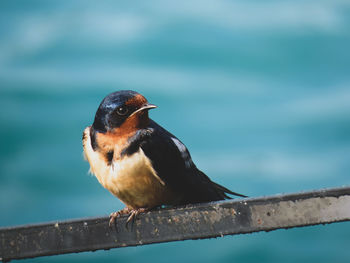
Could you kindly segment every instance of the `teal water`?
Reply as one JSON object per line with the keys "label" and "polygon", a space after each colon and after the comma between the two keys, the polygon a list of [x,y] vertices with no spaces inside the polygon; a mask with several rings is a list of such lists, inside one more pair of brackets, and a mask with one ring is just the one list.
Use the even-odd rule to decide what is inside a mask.
{"label": "teal water", "polygon": [[[122,208],[122,204],[99,185],[96,179],[87,174],[88,164],[82,158],[81,134],[84,128],[91,123],[101,99],[110,92],[121,89],[137,90],[159,107],[151,112],[151,117],[175,134],[187,145],[197,166],[214,180],[235,191],[252,196],[267,195],[349,185],[350,153],[350,2],[341,0],[305,1],[233,1],[217,0],[168,2],[155,0],[126,2],[118,1],[14,1],[5,0],[0,3],[0,225],[5,226],[109,214],[112,211]],[[350,262],[350,223],[330,225],[227,237],[215,239],[172,243],[33,259],[24,262],[218,262]]]}

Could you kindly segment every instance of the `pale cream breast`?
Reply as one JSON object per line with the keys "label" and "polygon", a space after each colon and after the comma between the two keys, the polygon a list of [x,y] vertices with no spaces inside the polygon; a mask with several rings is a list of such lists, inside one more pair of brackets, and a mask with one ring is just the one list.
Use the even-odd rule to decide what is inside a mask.
{"label": "pale cream breast", "polygon": [[[100,152],[92,150],[90,138],[90,129],[89,127],[84,130],[84,140],[83,142],[85,155],[90,164],[90,170],[96,177],[101,184],[124,203],[131,208],[150,208],[164,204],[170,204],[174,199],[174,194],[159,177],[153,168],[150,160],[144,153],[141,148],[137,152],[130,156],[125,156],[121,158],[118,156],[114,156],[111,165],[108,165],[103,155]],[[115,149],[114,153],[122,151],[120,149]]]}
{"label": "pale cream breast", "polygon": [[107,165],[105,157],[100,152],[96,151],[94,151],[91,144],[90,133],[90,127],[88,127],[84,130],[83,139],[83,143],[84,155],[90,165],[90,172],[94,175],[95,175],[98,180],[102,186],[106,187],[106,181],[108,178],[111,171],[111,166]]}
{"label": "pale cream breast", "polygon": [[109,177],[106,188],[123,201],[124,203],[133,208],[138,208],[142,207],[147,208],[151,208],[162,204],[166,202],[170,193],[165,184],[158,176],[154,170],[149,159],[145,155],[141,148],[139,151],[130,156],[127,156],[119,160],[115,160],[112,164],[113,170],[113,175]]}

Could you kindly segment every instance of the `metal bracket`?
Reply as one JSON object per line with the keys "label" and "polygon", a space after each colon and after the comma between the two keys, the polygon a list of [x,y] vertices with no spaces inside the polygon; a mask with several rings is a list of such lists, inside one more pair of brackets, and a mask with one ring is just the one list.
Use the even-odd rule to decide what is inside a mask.
{"label": "metal bracket", "polygon": [[0,260],[6,261],[17,259],[95,250],[183,240],[208,238],[262,231],[269,231],[277,229],[297,227],[345,221],[350,221],[350,187],[344,187],[292,194],[234,200],[192,205],[176,208],[156,210],[139,215],[132,226],[126,229],[126,217],[120,217],[116,222],[116,226],[109,227],[109,217],[89,218],[74,220],[4,228],[0,228]]}

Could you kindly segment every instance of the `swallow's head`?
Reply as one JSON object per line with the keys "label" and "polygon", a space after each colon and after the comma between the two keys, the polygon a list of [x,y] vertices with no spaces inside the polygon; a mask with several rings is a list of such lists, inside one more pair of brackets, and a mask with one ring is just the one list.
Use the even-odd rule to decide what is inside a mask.
{"label": "swallow's head", "polygon": [[120,129],[127,130],[132,128],[135,129],[147,124],[149,119],[148,116],[148,110],[156,107],[155,105],[148,103],[147,99],[143,96],[135,91],[127,90],[122,90],[110,94],[105,97],[102,101],[96,113],[93,125],[92,125],[95,130],[104,133],[108,131],[113,131],[116,129]]}

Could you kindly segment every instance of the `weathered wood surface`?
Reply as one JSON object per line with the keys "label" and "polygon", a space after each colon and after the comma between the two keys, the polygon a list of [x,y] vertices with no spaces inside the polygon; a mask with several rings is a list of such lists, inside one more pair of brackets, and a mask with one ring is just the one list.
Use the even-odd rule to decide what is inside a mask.
{"label": "weathered wood surface", "polygon": [[7,261],[14,259],[96,250],[181,240],[209,238],[227,235],[241,234],[262,231],[269,231],[282,228],[287,228],[346,221],[350,221],[350,187],[343,187],[316,191],[267,197],[240,199],[187,206],[178,208],[157,210],[139,215],[133,226],[129,225],[129,229],[125,228],[127,216],[118,219],[115,226],[109,228],[108,217],[88,218],[69,221],[56,222],[5,228],[0,228],[0,260]]}

